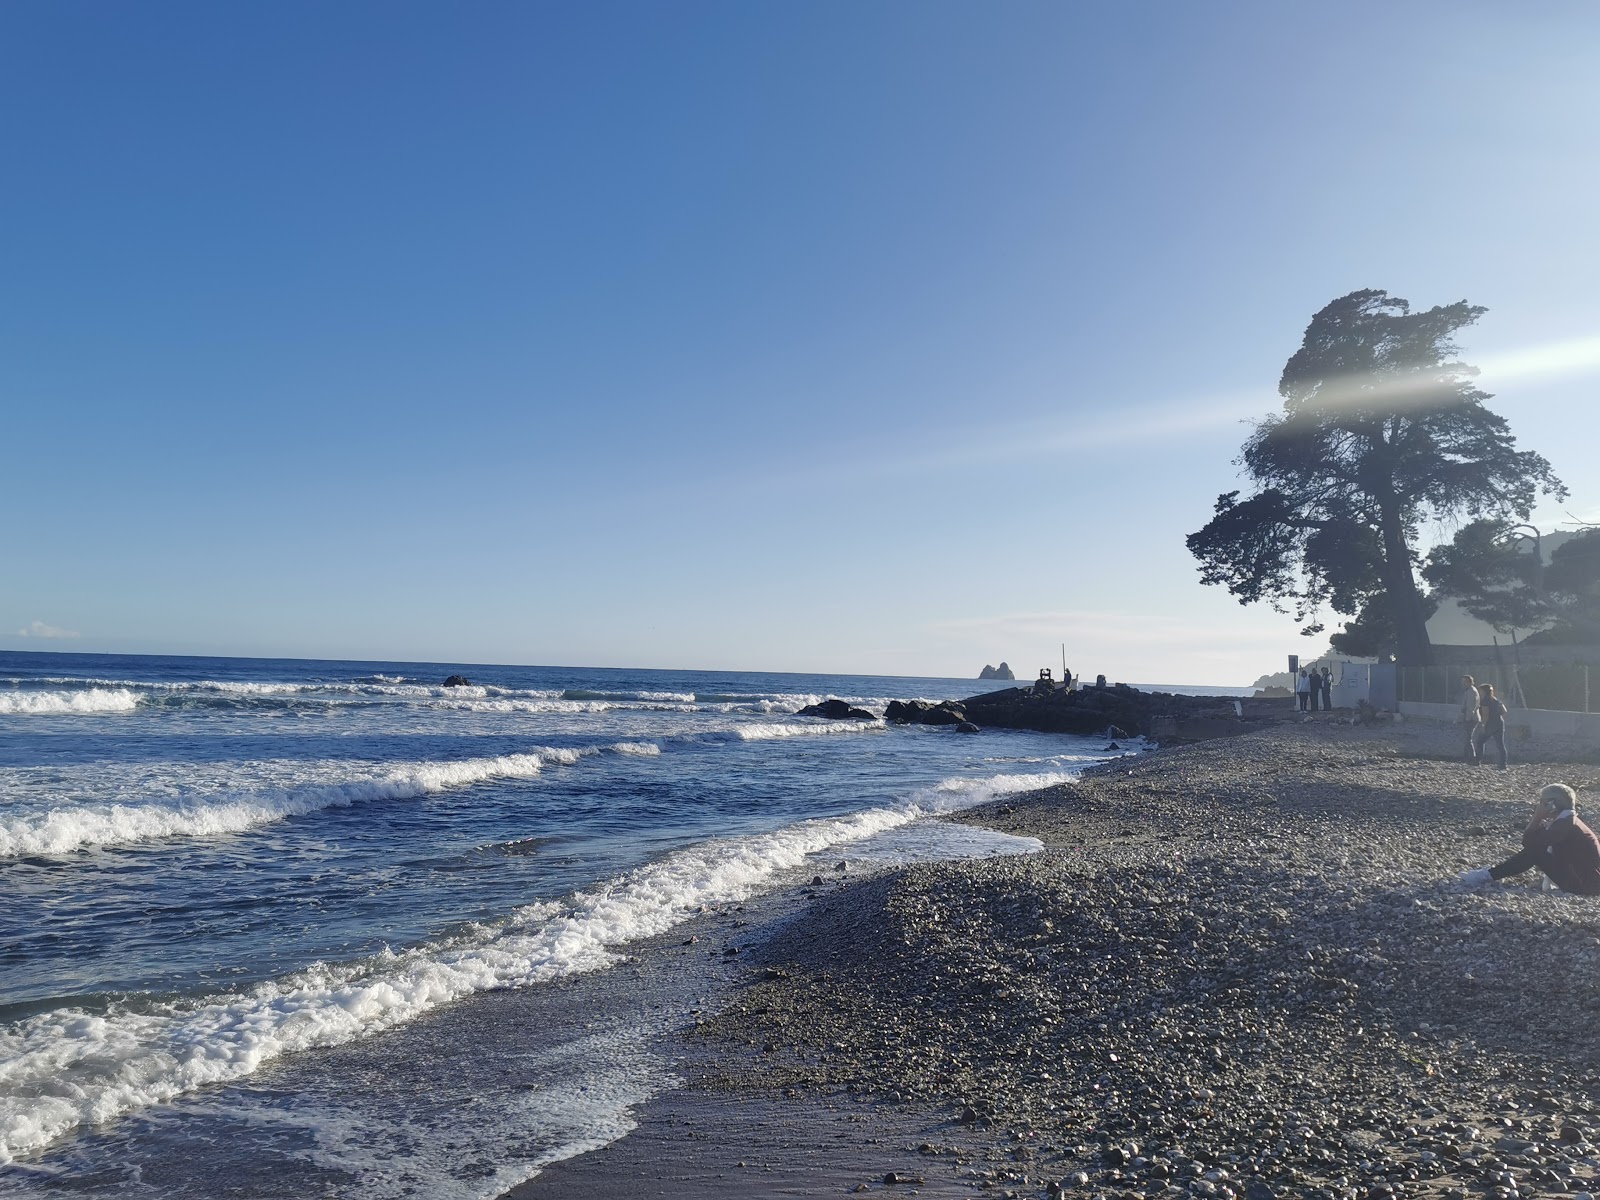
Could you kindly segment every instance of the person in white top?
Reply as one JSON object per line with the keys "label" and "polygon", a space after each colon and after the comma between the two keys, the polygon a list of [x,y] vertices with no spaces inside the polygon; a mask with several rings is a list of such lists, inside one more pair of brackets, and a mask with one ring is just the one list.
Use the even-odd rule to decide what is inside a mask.
{"label": "person in white top", "polygon": [[1474,735],[1480,720],[1479,712],[1480,696],[1473,677],[1465,674],[1461,681],[1463,690],[1459,702],[1460,711],[1457,722],[1463,726],[1465,740],[1464,755],[1466,762],[1477,762],[1477,752]]}
{"label": "person in white top", "polygon": [[1311,682],[1307,670],[1302,667],[1296,680],[1295,689],[1298,700],[1299,711],[1305,712],[1309,709]]}

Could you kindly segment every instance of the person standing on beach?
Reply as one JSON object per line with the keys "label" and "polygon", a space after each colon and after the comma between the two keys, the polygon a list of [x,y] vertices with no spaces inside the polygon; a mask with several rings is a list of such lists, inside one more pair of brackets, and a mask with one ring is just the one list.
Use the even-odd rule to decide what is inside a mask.
{"label": "person standing on beach", "polygon": [[1320,671],[1319,680],[1323,707],[1324,711],[1332,711],[1331,691],[1332,683],[1331,668],[1325,664]]}
{"label": "person standing on beach", "polygon": [[1475,887],[1507,878],[1537,867],[1561,890],[1578,895],[1600,895],[1600,839],[1576,814],[1576,793],[1565,784],[1552,784],[1542,789],[1529,822],[1522,835],[1523,849],[1495,866],[1468,871],[1460,878],[1463,885]]}
{"label": "person standing on beach", "polygon": [[1495,694],[1495,687],[1491,684],[1478,685],[1479,702],[1478,715],[1479,722],[1474,731],[1473,742],[1476,765],[1482,765],[1484,749],[1491,738],[1497,740],[1498,766],[1502,770],[1507,768],[1507,755],[1505,718],[1507,714],[1507,707]]}
{"label": "person standing on beach", "polygon": [[1308,711],[1310,692],[1310,682],[1307,670],[1302,668],[1299,672],[1295,685],[1299,711],[1304,712]]}
{"label": "person standing on beach", "polygon": [[1460,710],[1458,721],[1464,728],[1464,756],[1466,761],[1476,763],[1478,759],[1475,736],[1479,721],[1480,696],[1473,677],[1464,674],[1461,681],[1463,689],[1459,703]]}

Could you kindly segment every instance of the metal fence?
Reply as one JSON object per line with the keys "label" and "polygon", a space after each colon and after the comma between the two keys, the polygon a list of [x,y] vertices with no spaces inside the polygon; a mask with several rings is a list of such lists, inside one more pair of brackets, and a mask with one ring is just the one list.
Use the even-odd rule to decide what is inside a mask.
{"label": "metal fence", "polygon": [[1461,677],[1470,674],[1478,684],[1493,683],[1498,695],[1511,705],[1530,708],[1590,713],[1600,698],[1591,692],[1591,670],[1595,671],[1594,683],[1600,686],[1600,671],[1583,664],[1516,666],[1486,663],[1483,664],[1396,668],[1398,699],[1402,701],[1457,704],[1461,697]]}

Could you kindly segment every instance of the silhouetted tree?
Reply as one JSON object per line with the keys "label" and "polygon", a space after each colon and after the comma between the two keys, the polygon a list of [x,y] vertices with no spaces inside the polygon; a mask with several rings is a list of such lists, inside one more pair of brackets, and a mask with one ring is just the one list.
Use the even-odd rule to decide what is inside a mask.
{"label": "silhouetted tree", "polygon": [[1502,631],[1533,631],[1536,640],[1555,643],[1588,643],[1600,640],[1600,529],[1587,528],[1562,542],[1550,555],[1548,564],[1542,563],[1534,546],[1509,521],[1486,519],[1464,525],[1451,542],[1434,548],[1422,570],[1425,578],[1439,593],[1456,598],[1465,611]]}
{"label": "silhouetted tree", "polygon": [[1516,536],[1516,526],[1508,520],[1488,518],[1471,522],[1460,528],[1451,542],[1433,548],[1422,568],[1423,577],[1438,593],[1454,597],[1465,611],[1503,633],[1541,629],[1553,619],[1552,607],[1543,589],[1543,566],[1535,546]]}
{"label": "silhouetted tree", "polygon": [[1391,648],[1402,663],[1425,664],[1430,660],[1426,600],[1415,579],[1417,530],[1426,519],[1512,514],[1525,520],[1537,494],[1566,495],[1544,457],[1516,449],[1506,421],[1483,405],[1491,397],[1473,385],[1476,369],[1458,361],[1453,336],[1487,310],[1463,302],[1413,313],[1407,301],[1367,289],[1335,300],[1315,315],[1279,383],[1284,410],[1258,422],[1239,459],[1256,490],[1244,500],[1237,491],[1219,496],[1211,522],[1187,539],[1205,583],[1226,585],[1242,604],[1266,600],[1281,611],[1292,611],[1307,635],[1323,631],[1315,615],[1322,604],[1356,620],[1334,642],[1360,640],[1380,651]]}

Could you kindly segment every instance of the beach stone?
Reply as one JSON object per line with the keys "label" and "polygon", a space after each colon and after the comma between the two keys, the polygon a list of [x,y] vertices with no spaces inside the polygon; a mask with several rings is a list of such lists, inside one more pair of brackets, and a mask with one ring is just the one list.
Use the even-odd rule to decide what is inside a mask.
{"label": "beach stone", "polygon": [[799,710],[797,715],[820,717],[832,720],[876,720],[873,714],[838,699],[829,699],[819,703],[805,706]]}
{"label": "beach stone", "polygon": [[920,700],[901,701],[893,699],[885,708],[885,719],[893,724],[959,725],[968,719],[963,705],[952,701],[944,701],[934,704]]}

